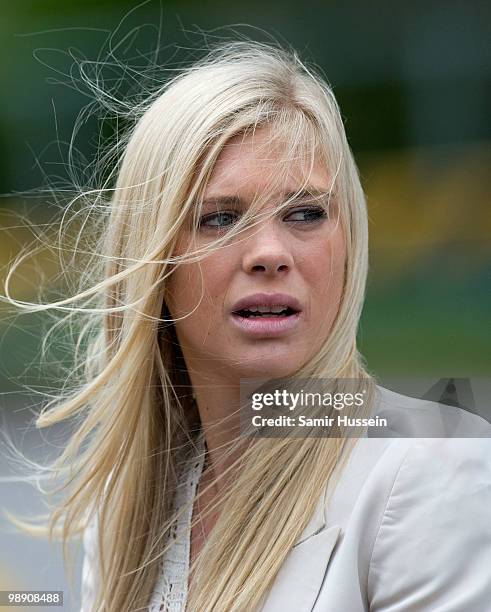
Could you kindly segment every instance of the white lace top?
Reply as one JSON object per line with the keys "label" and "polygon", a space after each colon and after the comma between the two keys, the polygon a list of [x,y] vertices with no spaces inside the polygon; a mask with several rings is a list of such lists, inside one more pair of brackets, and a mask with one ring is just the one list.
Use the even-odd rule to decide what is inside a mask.
{"label": "white lace top", "polygon": [[182,514],[174,527],[171,537],[175,539],[174,543],[166,552],[162,560],[159,575],[149,608],[149,612],[184,612],[187,597],[190,551],[191,524],[193,508],[193,502],[199,480],[202,472],[204,461],[203,443],[198,441],[197,449],[199,454],[191,453],[186,462],[178,486],[175,499],[174,511],[188,503],[187,511]]}
{"label": "white lace top", "polygon": [[[182,471],[179,476],[174,505],[174,511],[187,504],[187,510],[181,514],[170,535],[174,542],[168,549],[161,560],[157,581],[148,608],[148,612],[184,612],[187,598],[188,578],[189,573],[191,524],[193,508],[193,502],[197,486],[204,466],[204,442],[201,436],[196,441],[195,449],[189,453],[184,462]],[[97,543],[96,526],[91,522],[85,531],[83,539],[85,552],[83,564],[81,592],[81,612],[92,612],[95,592],[97,554],[96,547]]]}

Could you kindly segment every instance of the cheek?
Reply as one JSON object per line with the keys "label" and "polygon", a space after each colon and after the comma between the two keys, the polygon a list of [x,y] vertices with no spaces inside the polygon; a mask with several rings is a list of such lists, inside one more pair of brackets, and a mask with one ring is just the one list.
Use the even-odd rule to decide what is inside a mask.
{"label": "cheek", "polygon": [[230,287],[233,274],[233,266],[223,250],[213,254],[202,262],[201,266],[201,270],[197,272],[198,276],[195,280],[199,285],[203,287],[203,295],[202,312],[206,313],[206,316],[212,318],[216,316],[220,316],[223,310],[227,292]]}
{"label": "cheek", "polygon": [[[177,319],[182,317],[186,317],[181,321],[175,323],[179,327],[186,327],[193,322],[197,312],[202,308],[203,302],[201,299],[202,291],[202,282],[198,264],[192,263],[178,266],[174,271],[168,280],[166,297],[166,302],[172,317]],[[191,312],[194,312],[191,316],[186,316]]]}
{"label": "cheek", "polygon": [[318,305],[319,309],[324,315],[328,312],[334,315],[338,310],[343,290],[345,277],[346,251],[344,234],[340,231],[330,235],[328,239],[317,246],[316,252],[311,254],[311,261],[319,262],[317,266],[311,267],[313,276],[312,283],[315,287],[313,288],[318,297],[315,301]]}
{"label": "cheek", "polygon": [[227,271],[223,269],[223,258],[215,255],[207,258],[200,262],[187,264],[179,266],[170,277],[168,285],[168,296],[167,303],[170,310],[176,317],[186,315],[190,312],[195,311],[185,320],[194,321],[206,317],[208,318],[218,312],[224,300],[226,288],[231,285],[226,277]]}

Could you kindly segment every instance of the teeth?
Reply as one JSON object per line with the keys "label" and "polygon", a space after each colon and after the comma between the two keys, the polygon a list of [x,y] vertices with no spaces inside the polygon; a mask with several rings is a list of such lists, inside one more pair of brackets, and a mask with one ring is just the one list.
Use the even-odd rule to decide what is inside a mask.
{"label": "teeth", "polygon": [[252,306],[246,309],[251,312],[257,312],[266,313],[270,312],[274,313],[278,313],[282,311],[287,309],[287,306],[282,305],[278,305],[266,306],[259,305],[257,306]]}
{"label": "teeth", "polygon": [[289,307],[282,305],[278,305],[266,306],[258,305],[242,310],[243,316],[250,317],[258,317],[271,315],[278,316],[287,316],[289,309]]}

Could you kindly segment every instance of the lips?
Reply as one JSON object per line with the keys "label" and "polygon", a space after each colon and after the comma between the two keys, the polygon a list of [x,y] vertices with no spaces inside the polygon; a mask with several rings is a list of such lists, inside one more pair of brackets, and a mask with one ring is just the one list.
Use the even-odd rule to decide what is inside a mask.
{"label": "lips", "polygon": [[257,339],[262,338],[268,338],[285,335],[294,330],[299,323],[301,312],[300,303],[295,297],[284,294],[270,294],[258,293],[246,297],[236,302],[231,311],[231,319],[235,327],[246,335]]}

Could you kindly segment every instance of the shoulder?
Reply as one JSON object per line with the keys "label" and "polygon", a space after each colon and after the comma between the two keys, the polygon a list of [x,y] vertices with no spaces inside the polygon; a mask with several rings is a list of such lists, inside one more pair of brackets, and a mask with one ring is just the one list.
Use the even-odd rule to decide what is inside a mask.
{"label": "shoulder", "polygon": [[[340,466],[341,474],[327,486],[326,522],[339,525],[344,529],[355,529],[363,544],[369,548],[380,529],[394,513],[398,514],[412,509],[438,507],[452,496],[468,503],[463,500],[473,489],[481,487],[483,496],[491,483],[491,438],[362,438],[356,441],[346,466]],[[454,512],[456,508],[452,507],[448,511]]]}
{"label": "shoulder", "polygon": [[[462,601],[461,610],[482,610],[485,602],[491,601],[491,585],[486,570],[491,564],[491,518],[488,511],[491,506],[491,440],[487,438],[424,438],[404,441],[404,451],[397,466],[384,466],[393,476],[393,483],[387,496],[373,543],[368,572],[368,594],[374,610],[430,610],[453,601]],[[390,601],[399,601],[406,597],[409,605],[399,608],[391,607]]]}
{"label": "shoulder", "polygon": [[[449,506],[448,502],[458,499],[463,503],[470,505],[477,500],[476,495],[491,494],[491,438],[418,438],[409,440],[396,440],[385,456],[380,458],[382,471],[387,471],[394,482],[387,497],[384,518],[388,518],[391,510],[412,510],[412,514],[418,514],[418,508],[448,509],[448,512],[455,512],[455,507]],[[416,507],[411,502],[418,502]]]}
{"label": "shoulder", "polygon": [[357,441],[346,467],[328,499],[325,519],[330,528],[335,525],[341,527],[339,540],[330,561],[325,590],[325,607],[330,610],[369,610],[374,612],[429,612],[454,609],[469,612],[483,612],[491,600],[491,583],[488,569],[491,565],[491,439],[438,438],[362,438]]}
{"label": "shoulder", "polygon": [[481,415],[489,415],[489,410],[482,406],[473,407],[477,413],[471,411],[471,406],[473,402],[469,400],[470,407],[468,409],[434,400],[423,397],[422,399],[401,394],[377,385],[375,402],[373,408],[373,414],[386,419],[387,423],[383,436],[393,437],[424,438],[491,438],[491,424]]}

